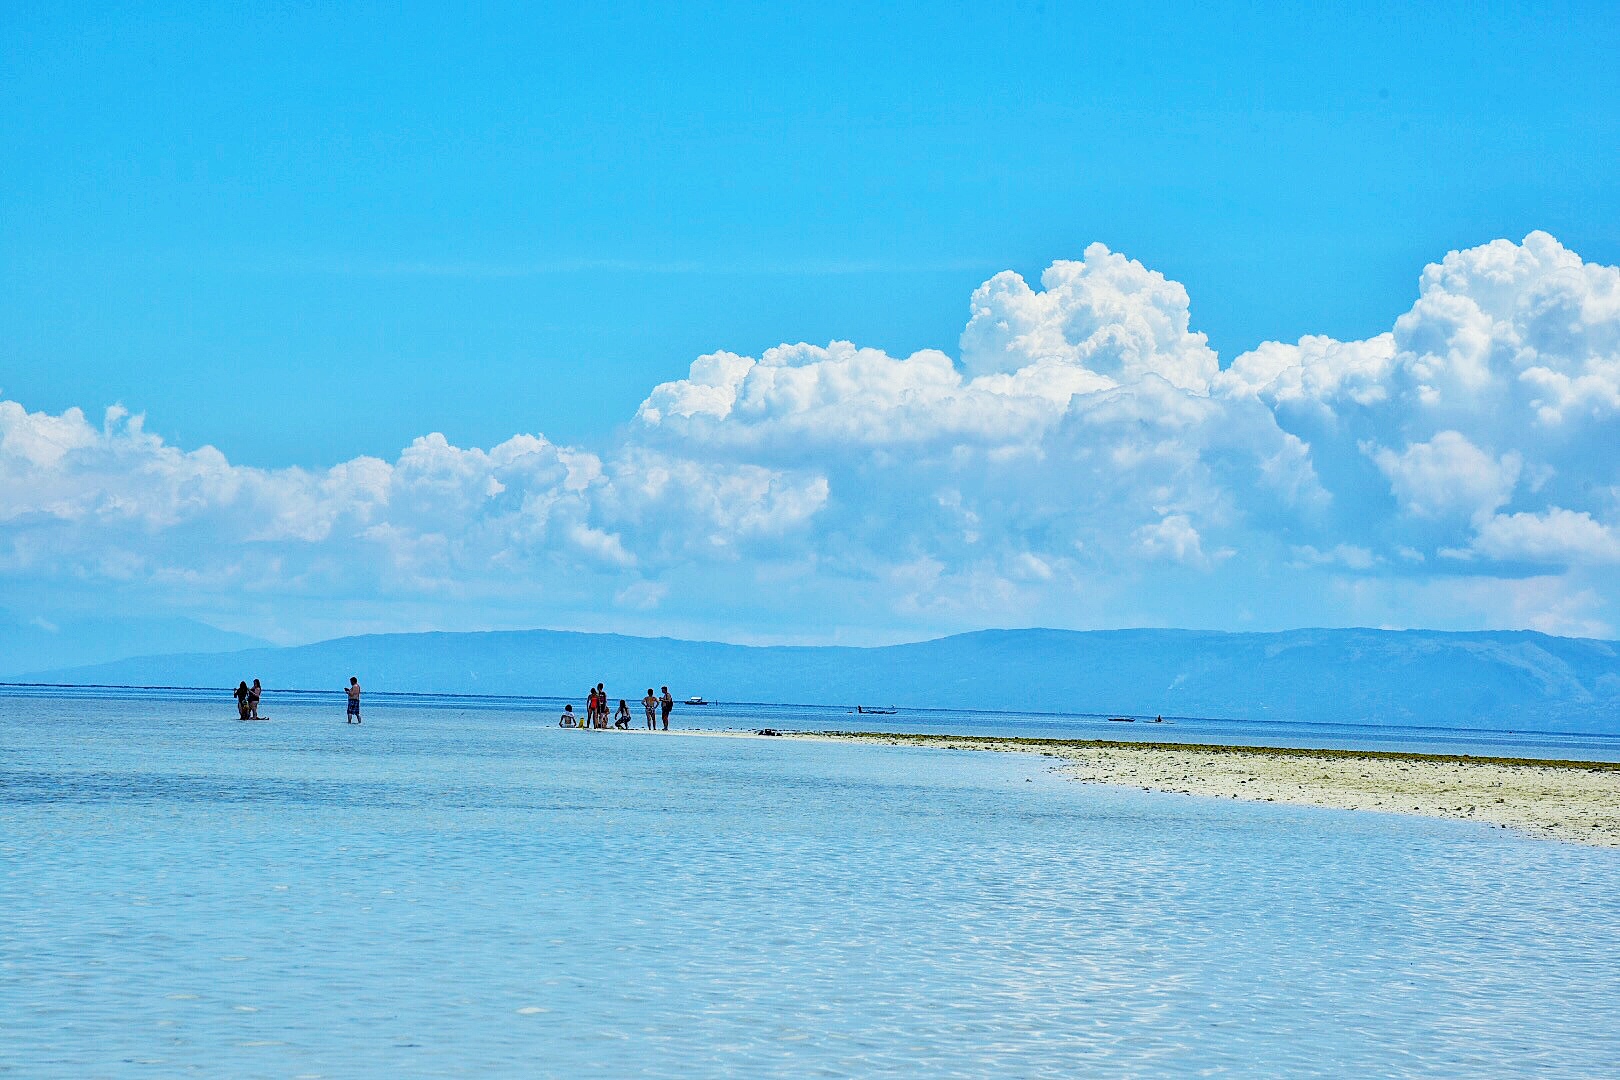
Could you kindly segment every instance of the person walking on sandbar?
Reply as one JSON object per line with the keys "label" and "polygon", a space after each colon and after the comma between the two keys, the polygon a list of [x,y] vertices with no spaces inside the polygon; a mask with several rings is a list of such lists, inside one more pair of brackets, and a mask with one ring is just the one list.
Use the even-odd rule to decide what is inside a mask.
{"label": "person walking on sandbar", "polygon": [[347,712],[346,723],[358,724],[362,722],[360,708],[361,688],[356,676],[351,676],[349,685],[346,689],[347,701]]}
{"label": "person walking on sandbar", "polygon": [[646,719],[646,729],[651,730],[657,730],[657,714],[659,706],[659,699],[649,687],[642,701]]}
{"label": "person walking on sandbar", "polygon": [[669,728],[669,719],[674,703],[673,698],[667,686],[662,686],[661,706],[663,730],[667,731]]}

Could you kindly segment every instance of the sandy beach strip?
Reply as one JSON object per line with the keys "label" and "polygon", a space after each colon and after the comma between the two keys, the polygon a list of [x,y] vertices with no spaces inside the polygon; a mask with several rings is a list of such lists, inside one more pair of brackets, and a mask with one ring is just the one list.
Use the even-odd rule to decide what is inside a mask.
{"label": "sandy beach strip", "polygon": [[795,737],[943,748],[1040,754],[1057,760],[1059,771],[1077,781],[1191,795],[1431,816],[1487,823],[1541,837],[1607,847],[1620,847],[1620,764],[1454,755],[1114,741],[827,732],[808,735],[784,732]]}

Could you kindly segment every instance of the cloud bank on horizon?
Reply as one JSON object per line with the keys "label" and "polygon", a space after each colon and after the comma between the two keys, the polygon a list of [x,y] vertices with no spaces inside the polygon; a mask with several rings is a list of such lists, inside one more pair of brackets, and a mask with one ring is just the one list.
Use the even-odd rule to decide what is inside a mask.
{"label": "cloud bank on horizon", "polygon": [[655,387],[607,447],[569,447],[526,433],[487,449],[455,447],[435,433],[418,438],[392,462],[364,456],[322,471],[237,467],[215,449],[169,446],[117,405],[96,425],[77,408],[52,416],[0,398],[0,580],[31,596],[113,597],[120,606],[202,615],[237,630],[272,627],[287,639],[383,628],[544,625],[762,640],[880,640],[996,625],[1180,625],[1237,629],[1329,624],[1518,629],[1610,637],[1620,617],[1620,268],[1586,263],[1544,232],[1452,253],[1422,271],[1416,303],[1386,332],[1361,341],[1268,342],[1222,366],[1192,322],[1183,286],[1099,244],[1045,270],[1037,287],[1006,271],[975,290],[957,358],[929,349],[902,358],[846,342],[782,345],[754,358],[720,351],[694,360],[687,377]]}

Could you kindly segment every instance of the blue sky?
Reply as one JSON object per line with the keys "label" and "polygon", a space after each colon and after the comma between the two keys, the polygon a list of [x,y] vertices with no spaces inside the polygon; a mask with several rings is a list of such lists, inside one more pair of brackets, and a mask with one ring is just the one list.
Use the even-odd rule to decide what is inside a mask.
{"label": "blue sky", "polygon": [[[969,375],[960,342],[975,288],[1008,269],[1035,285],[1050,263],[1080,259],[1094,241],[1183,287],[1220,369],[1266,342],[1374,341],[1415,305],[1422,269],[1452,252],[1544,231],[1587,267],[1620,263],[1620,24],[1604,6],[1392,6],[1324,20],[1305,8],[1002,6],[895,6],[829,16],[824,5],[547,12],[398,5],[247,14],[209,7],[6,9],[0,121],[0,398],[45,418],[82,408],[97,431],[110,404],[143,416],[142,438],[180,454],[214,446],[233,469],[327,471],[370,456],[389,463],[430,432],[456,449],[494,448],[523,432],[613,465],[681,449],[650,437],[643,401],[716,350],[758,359],[778,343],[851,341],[894,358],[941,349]],[[370,566],[360,533],[401,522],[369,517],[340,552],[294,527],[296,553],[267,554],[277,540],[188,534],[136,553],[123,535],[77,536],[80,562],[48,566],[35,517],[8,514],[8,588],[21,605],[85,607],[109,590],[134,611],[182,612],[296,639],[339,630],[479,623],[677,630],[743,639],[885,639],[991,623],[1277,625],[1296,619],[1417,625],[1536,625],[1575,632],[1613,632],[1604,573],[1494,548],[1484,503],[1460,510],[1456,535],[1394,479],[1408,451],[1450,431],[1514,478],[1489,514],[1592,542],[1609,527],[1611,472],[1581,476],[1557,502],[1523,501],[1569,471],[1508,439],[1513,414],[1496,398],[1476,399],[1474,420],[1374,416],[1340,463],[1327,458],[1328,434],[1278,412],[1281,431],[1306,443],[1340,520],[1306,527],[1257,510],[1241,495],[1202,509],[1170,490],[1122,530],[1190,528],[1209,552],[1157,575],[1050,531],[1079,504],[1051,490],[1009,510],[1008,548],[985,560],[906,539],[909,562],[873,565],[880,523],[836,510],[859,489],[895,514],[922,479],[849,475],[810,439],[769,451],[709,432],[682,431],[684,462],[768,471],[809,508],[817,474],[830,486],[794,543],[709,535],[698,547],[730,553],[712,566],[638,518],[636,528],[582,508],[576,540],[607,560],[583,594],[541,585],[503,607],[509,586],[448,564],[425,576],[356,586],[342,617],[318,610],[348,558]],[[475,559],[527,580],[578,577],[557,544],[529,532],[521,556],[498,544]],[[1032,603],[1005,570],[1025,554],[1048,566],[1050,599]],[[1600,310],[1595,331],[1556,373],[1578,381],[1610,339]],[[1499,579],[1529,592],[1505,608],[1455,597]],[[772,608],[756,597],[772,573],[817,583]],[[945,607],[892,585],[933,565]],[[1339,539],[1364,566],[1306,570]],[[1275,548],[1269,563],[1248,540],[1208,538],[1241,524]],[[1422,555],[1432,574],[1391,569],[1397,547]],[[1593,446],[1616,431],[1608,414],[1591,416]],[[1365,536],[1352,525],[1387,516],[1387,535]],[[250,585],[225,571],[265,559]],[[1051,567],[1078,556],[1072,581]],[[808,617],[831,603],[849,618]]]}

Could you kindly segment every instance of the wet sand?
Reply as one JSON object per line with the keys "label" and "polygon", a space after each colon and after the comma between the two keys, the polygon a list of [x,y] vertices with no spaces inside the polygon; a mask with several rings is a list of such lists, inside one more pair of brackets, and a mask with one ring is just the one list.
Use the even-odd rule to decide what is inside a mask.
{"label": "wet sand", "polygon": [[1474,821],[1514,829],[1530,835],[1597,846],[1620,847],[1620,764],[1491,757],[1085,740],[1064,740],[836,732],[802,735],[783,732],[791,737],[990,751],[1034,753],[1057,759],[1059,771],[1075,780],[1199,796],[1409,814]]}

